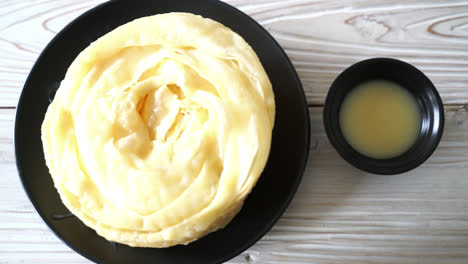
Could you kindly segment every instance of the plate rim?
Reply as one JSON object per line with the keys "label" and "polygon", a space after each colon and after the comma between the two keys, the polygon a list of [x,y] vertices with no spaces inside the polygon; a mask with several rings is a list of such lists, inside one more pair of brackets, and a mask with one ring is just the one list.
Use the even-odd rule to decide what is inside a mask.
{"label": "plate rim", "polygon": [[[291,203],[296,194],[305,172],[308,160],[310,149],[310,115],[304,89],[296,70],[290,59],[283,49],[272,35],[258,22],[250,16],[237,8],[229,4],[219,0],[205,0],[214,5],[221,5],[230,11],[236,13],[257,26],[262,31],[272,44],[278,48],[282,56],[284,56],[287,66],[290,71],[295,82],[304,107],[301,108],[306,119],[305,126],[305,142],[304,146],[305,154],[301,162],[302,166],[298,170],[298,175],[293,183],[291,192],[288,197],[278,209],[274,215],[262,229],[257,235],[250,238],[240,247],[230,253],[219,259],[221,264],[239,255],[243,252],[257,243],[277,222]],[[95,263],[101,263],[99,260],[78,249],[70,242],[58,235],[47,219],[43,212],[39,208],[38,202],[31,198],[30,189],[26,186],[26,182],[23,175],[21,154],[20,147],[18,121],[23,111],[22,106],[25,95],[25,88],[31,85],[31,73],[36,69],[37,65],[45,56],[45,52],[70,28],[76,24],[81,22],[86,16],[99,10],[105,9],[109,5],[119,2],[129,0],[111,0],[97,5],[91,8],[72,20],[53,37],[42,50],[30,70],[22,88],[15,110],[14,141],[14,147],[15,163],[17,170],[23,189],[34,208],[48,228],[59,240],[76,253]],[[154,15],[159,14],[163,13],[154,13]]]}

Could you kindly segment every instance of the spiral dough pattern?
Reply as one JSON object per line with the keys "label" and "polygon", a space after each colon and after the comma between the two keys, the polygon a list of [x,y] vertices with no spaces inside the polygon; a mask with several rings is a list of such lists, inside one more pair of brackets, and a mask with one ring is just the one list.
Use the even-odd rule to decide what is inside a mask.
{"label": "spiral dough pattern", "polygon": [[94,42],[79,54],[69,68],[47,112],[42,125],[42,140],[46,162],[55,185],[65,206],[85,224],[107,239],[132,246],[149,247],[166,247],[178,244],[186,244],[225,226],[242,207],[243,202],[254,186],[265,166],[270,149],[275,110],[274,97],[270,81],[254,51],[240,36],[218,22],[188,13],[168,13],[138,19],[117,28]]}

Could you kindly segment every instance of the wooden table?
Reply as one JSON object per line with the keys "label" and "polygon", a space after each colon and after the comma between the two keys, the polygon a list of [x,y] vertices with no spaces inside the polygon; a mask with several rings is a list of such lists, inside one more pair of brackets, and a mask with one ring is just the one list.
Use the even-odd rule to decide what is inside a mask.
{"label": "wooden table", "polygon": [[[468,263],[468,3],[464,1],[372,1],[368,0],[352,1],[262,0],[258,1],[232,0],[227,1],[257,20],[276,38],[293,62],[302,81],[310,107],[311,145],[309,161],[303,180],[291,205],[274,227],[262,240],[229,263]],[[446,119],[445,132],[438,148],[427,162],[413,171],[395,176],[378,176],[365,173],[354,168],[341,159],[325,137],[321,118],[322,106],[328,87],[337,75],[348,66],[362,59],[383,56],[393,57],[407,61],[425,72],[438,88],[446,107]],[[75,253],[55,237],[36,213],[21,186],[15,165],[13,136],[15,107],[26,77],[40,52],[56,33],[74,18],[104,0],[1,0],[0,6],[0,263],[90,263],[86,259]]]}

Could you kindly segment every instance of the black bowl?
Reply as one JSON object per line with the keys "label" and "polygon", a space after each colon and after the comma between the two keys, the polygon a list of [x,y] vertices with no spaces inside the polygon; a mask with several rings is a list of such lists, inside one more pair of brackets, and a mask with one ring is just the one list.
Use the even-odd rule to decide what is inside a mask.
{"label": "black bowl", "polygon": [[[105,3],[87,12],[69,24],[46,47],[32,69],[25,84],[18,104],[15,127],[15,149],[18,171],[25,190],[35,208],[44,221],[60,239],[73,249],[90,260],[100,263],[124,264],[129,263],[221,263],[239,254],[260,239],[274,224],[285,210],[295,193],[305,169],[309,147],[309,122],[308,111],[302,86],[291,62],[278,44],[261,26],[248,16],[236,9],[222,2],[214,0],[199,1],[185,0],[160,1],[148,0],[117,0]],[[276,114],[269,160],[256,186],[246,200],[241,212],[224,228],[186,246],[176,246],[164,249],[144,248],[134,248],[124,245],[109,242],[84,225],[81,221],[66,211],[53,184],[44,160],[40,134],[40,127],[49,103],[49,97],[53,95],[69,66],[81,50],[101,36],[121,25],[140,17],[173,11],[194,13],[219,21],[241,35],[254,49],[261,61],[273,85],[276,104]]]}
{"label": "black bowl", "polygon": [[[323,114],[323,120],[326,133],[331,143],[340,155],[353,166],[365,171],[376,174],[388,175],[406,172],[419,166],[431,155],[436,148],[442,136],[444,125],[444,111],[441,99],[436,89],[432,83],[423,73],[413,66],[403,61],[389,58],[374,58],[359,62],[349,67],[338,76],[332,84],[326,97]],[[354,150],[344,137],[341,131],[339,123],[339,114],[341,105],[347,93],[359,84],[373,79],[382,79],[394,82],[407,89],[415,98],[421,111],[422,121],[420,132],[418,138],[411,148],[404,153],[396,157],[387,159],[376,159],[368,157]]]}

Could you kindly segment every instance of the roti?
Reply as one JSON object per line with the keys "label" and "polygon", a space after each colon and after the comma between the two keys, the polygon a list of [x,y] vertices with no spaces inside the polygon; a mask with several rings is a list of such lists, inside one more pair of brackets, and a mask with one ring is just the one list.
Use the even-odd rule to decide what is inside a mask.
{"label": "roti", "polygon": [[121,26],[95,41],[80,53],[70,66],[44,118],[41,135],[45,159],[56,188],[65,206],[86,225],[108,240],[139,247],[167,247],[179,244],[186,244],[223,227],[236,215],[264,169],[269,154],[274,123],[275,105],[271,83],[257,55],[244,39],[230,29],[215,21],[188,13],[168,13],[138,19]]}

